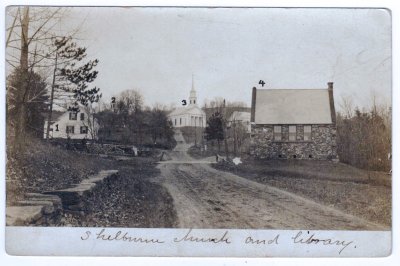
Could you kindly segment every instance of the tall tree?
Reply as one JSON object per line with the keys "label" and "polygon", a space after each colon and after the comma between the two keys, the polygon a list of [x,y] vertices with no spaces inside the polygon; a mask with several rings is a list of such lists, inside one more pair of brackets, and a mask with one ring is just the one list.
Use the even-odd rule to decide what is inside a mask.
{"label": "tall tree", "polygon": [[32,101],[37,101],[43,92],[39,91],[34,95],[30,81],[31,73],[37,73],[49,66],[48,57],[49,49],[52,45],[52,41],[57,35],[54,28],[60,21],[65,12],[66,8],[54,8],[32,7],[27,6],[22,7],[11,6],[7,8],[7,23],[11,24],[7,29],[6,54],[7,70],[10,74],[13,70],[18,69],[19,76],[20,81],[17,87],[7,91],[7,96],[15,100],[15,105],[8,105],[7,113],[11,112],[15,114],[14,124],[7,125],[12,128],[10,135],[13,137],[15,144],[14,146],[16,150],[21,150],[25,141],[25,136],[28,120],[29,106]]}
{"label": "tall tree", "polygon": [[207,121],[207,125],[205,129],[205,138],[208,140],[216,140],[218,144],[218,151],[220,151],[220,141],[224,139],[224,123],[222,114],[218,112],[215,112],[217,113],[212,114],[210,118]]}
{"label": "tall tree", "polygon": [[52,120],[52,114],[54,99],[57,94],[55,94],[56,89],[60,93],[59,96],[63,98],[67,97],[69,104],[69,110],[77,112],[79,109],[79,104],[86,106],[90,105],[95,102],[98,102],[101,97],[100,90],[98,87],[88,88],[88,84],[92,82],[96,79],[98,72],[94,70],[94,69],[98,63],[97,59],[82,63],[81,62],[86,56],[86,48],[82,47],[78,47],[76,43],[72,42],[72,38],[68,37],[54,39],[55,50],[54,55],[54,62],[55,60],[50,97],[50,104],[47,128],[47,138],[49,138],[50,124]]}
{"label": "tall tree", "polygon": [[[27,97],[30,99],[26,104],[27,108],[26,119],[26,126],[25,131],[36,137],[43,137],[43,131],[44,119],[43,115],[47,110],[47,105],[48,97],[45,90],[47,85],[41,76],[31,71],[27,72],[17,67],[7,78],[7,90],[12,91],[25,85],[20,83],[28,82],[30,87]],[[13,93],[9,93],[7,99],[7,125],[15,125],[17,117],[16,114],[16,108],[9,108],[17,105],[17,99],[13,97]]]}
{"label": "tall tree", "polygon": [[339,113],[337,123],[337,136],[338,154],[341,161],[355,166],[361,168],[372,170],[390,170],[391,166],[391,162],[388,156],[391,152],[391,124],[386,122],[390,120],[390,109],[388,108],[379,112],[377,106],[373,106],[369,111],[361,111],[356,107],[351,114],[347,113],[343,114]]}

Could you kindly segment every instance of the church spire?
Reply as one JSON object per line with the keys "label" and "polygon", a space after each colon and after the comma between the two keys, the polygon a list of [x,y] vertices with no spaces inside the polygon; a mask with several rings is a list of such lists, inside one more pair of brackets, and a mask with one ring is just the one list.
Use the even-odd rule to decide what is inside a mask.
{"label": "church spire", "polygon": [[190,100],[190,105],[196,105],[197,103],[197,99],[196,92],[194,86],[194,76],[192,73],[192,88],[191,88],[189,100]]}

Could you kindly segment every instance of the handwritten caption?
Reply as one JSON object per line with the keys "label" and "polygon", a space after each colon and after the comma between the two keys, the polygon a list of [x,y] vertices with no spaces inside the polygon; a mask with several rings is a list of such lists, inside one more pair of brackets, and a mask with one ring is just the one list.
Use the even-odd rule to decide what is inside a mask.
{"label": "handwritten caption", "polygon": [[317,233],[301,230],[296,232],[285,239],[278,233],[266,239],[261,239],[252,235],[248,235],[239,239],[231,237],[229,230],[223,231],[216,236],[204,236],[204,233],[198,236],[193,229],[189,229],[181,234],[167,239],[156,238],[152,237],[138,236],[131,235],[128,231],[118,231],[109,233],[109,231],[103,228],[96,231],[87,231],[79,238],[83,241],[93,240],[102,241],[130,242],[144,244],[161,244],[196,243],[200,244],[208,243],[214,245],[230,245],[235,241],[240,241],[243,245],[264,246],[271,246],[286,245],[288,242],[297,246],[305,246],[309,247],[316,246],[336,248],[339,255],[345,250],[351,248],[357,248],[354,241],[320,237]]}

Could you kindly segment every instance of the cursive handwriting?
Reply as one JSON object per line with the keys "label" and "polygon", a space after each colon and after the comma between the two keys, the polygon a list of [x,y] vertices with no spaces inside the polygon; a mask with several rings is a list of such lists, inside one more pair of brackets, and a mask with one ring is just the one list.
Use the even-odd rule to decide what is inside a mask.
{"label": "cursive handwriting", "polygon": [[[129,235],[128,232],[117,231],[116,233],[111,234],[104,232],[106,231],[105,229],[101,229],[98,233],[95,234],[97,240],[114,241],[122,241],[138,243],[143,243],[147,244],[152,243],[156,243],[160,244],[165,242],[159,239],[155,238],[134,237]],[[81,240],[88,240],[92,234],[91,231],[86,231],[84,235],[82,237],[81,235]]]}
{"label": "cursive handwriting", "polygon": [[208,237],[197,237],[192,235],[192,229],[189,229],[188,231],[183,237],[179,238],[175,237],[173,241],[178,243],[181,242],[195,242],[200,243],[198,242],[207,243],[215,243],[215,244],[219,243],[223,243],[230,244],[231,242],[229,239],[228,235],[228,231],[225,231],[223,235],[220,237],[214,237],[216,238]]}
{"label": "cursive handwriting", "polygon": [[[297,236],[292,237],[294,243],[297,244],[313,244],[332,245],[340,246],[342,247],[339,251],[339,255],[346,248],[351,244],[354,242],[352,241],[339,240],[335,240],[328,238],[324,239],[320,239],[315,237],[315,234],[311,234],[310,236],[304,238],[302,237],[303,233],[303,231],[299,231],[296,235]],[[306,233],[309,234],[309,231]]]}
{"label": "cursive handwriting", "polygon": [[[134,236],[130,235],[129,230],[125,231],[121,230],[117,231],[111,231],[103,228],[97,231],[85,231],[85,233],[81,235],[80,240],[85,241],[90,239],[94,240],[109,241],[118,241],[138,243],[149,244],[162,244],[167,242],[158,238],[154,238],[143,236]],[[294,245],[311,246],[317,246],[315,245],[337,247],[339,255],[347,248],[352,245],[357,248],[354,241],[343,240],[331,238],[326,238],[318,237],[316,233],[311,233],[309,231],[299,230],[287,240],[291,241]],[[182,235],[175,236],[167,241],[171,241],[174,243],[185,243],[189,242],[192,243],[231,244],[233,241],[231,235],[229,234],[229,230],[213,232],[213,235],[209,236],[209,235],[204,236],[204,232],[202,232],[202,236],[197,235],[193,229],[189,229]],[[278,245],[287,243],[281,234],[277,234],[266,238],[259,238],[249,235],[245,236],[245,238],[241,239],[242,243],[249,245],[259,246],[264,245]]]}
{"label": "cursive handwriting", "polygon": [[245,244],[254,244],[258,245],[263,244],[263,245],[267,244],[269,245],[274,244],[278,245],[279,244],[278,241],[280,235],[278,234],[272,239],[268,240],[262,239],[263,240],[258,239],[254,239],[250,236],[248,236],[245,240]]}

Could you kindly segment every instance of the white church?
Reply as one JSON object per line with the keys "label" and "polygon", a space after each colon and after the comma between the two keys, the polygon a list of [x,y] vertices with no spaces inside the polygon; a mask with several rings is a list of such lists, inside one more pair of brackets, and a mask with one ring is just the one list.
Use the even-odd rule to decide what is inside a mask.
{"label": "white church", "polygon": [[189,103],[187,106],[177,108],[168,115],[169,119],[172,123],[173,127],[179,128],[182,127],[198,127],[202,128],[206,127],[206,115],[204,111],[198,106],[196,91],[195,91],[193,79],[192,80],[192,88],[190,92]]}

